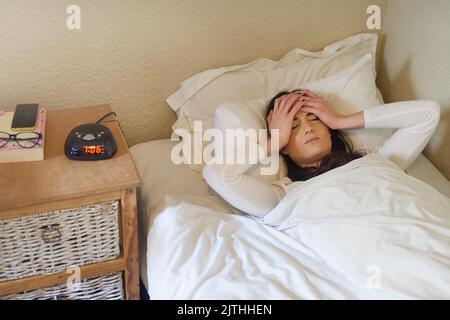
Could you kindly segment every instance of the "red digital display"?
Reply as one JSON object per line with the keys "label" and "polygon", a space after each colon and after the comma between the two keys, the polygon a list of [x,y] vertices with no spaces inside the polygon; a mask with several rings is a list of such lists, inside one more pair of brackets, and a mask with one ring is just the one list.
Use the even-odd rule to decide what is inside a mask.
{"label": "red digital display", "polygon": [[83,150],[84,154],[101,154],[103,151],[103,146],[99,145],[92,145],[90,146],[83,146],[84,148]]}

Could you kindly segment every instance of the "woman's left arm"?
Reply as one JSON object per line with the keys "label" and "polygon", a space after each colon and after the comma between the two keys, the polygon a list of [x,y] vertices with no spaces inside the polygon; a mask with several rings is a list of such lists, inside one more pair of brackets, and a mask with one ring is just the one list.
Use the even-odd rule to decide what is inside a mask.
{"label": "woman's left arm", "polygon": [[414,100],[412,101],[401,101],[372,107],[364,110],[365,128],[397,128],[398,130],[375,152],[384,156],[392,161],[404,170],[412,163],[423,150],[432,137],[439,123],[440,117],[440,107],[437,102],[428,100]]}
{"label": "woman's left arm", "polygon": [[347,115],[342,115],[337,113],[328,107],[327,103],[321,98],[310,91],[306,90],[302,92],[300,99],[305,104],[301,107],[301,111],[314,113],[316,116],[320,118],[322,122],[332,129],[359,129],[364,128],[365,121],[364,120],[364,115],[363,111]]}
{"label": "woman's left arm", "polygon": [[380,105],[368,108],[363,111],[348,115],[340,115],[331,110],[324,101],[317,96],[308,91],[303,98],[306,103],[300,110],[314,113],[329,127],[333,129],[387,128],[397,128],[398,130],[375,152],[388,158],[398,165],[401,169],[406,169],[423,150],[433,135],[438,125],[440,117],[440,107],[438,103],[433,101],[425,100],[402,101]]}

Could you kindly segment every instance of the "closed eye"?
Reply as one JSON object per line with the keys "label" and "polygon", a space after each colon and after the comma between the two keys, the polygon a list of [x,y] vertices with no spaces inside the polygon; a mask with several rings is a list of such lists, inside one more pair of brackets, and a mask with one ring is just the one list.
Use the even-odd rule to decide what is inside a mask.
{"label": "closed eye", "polygon": [[[316,115],[312,113],[308,113],[307,116],[308,116],[310,121],[312,121],[321,120]],[[300,123],[296,124],[298,125],[294,125],[293,124],[292,129],[294,129],[300,126]],[[294,121],[297,120],[296,116],[295,118],[294,116]]]}
{"label": "closed eye", "polygon": [[308,112],[307,117],[312,117],[311,121],[312,120],[316,120],[319,118],[313,113],[309,113]]}

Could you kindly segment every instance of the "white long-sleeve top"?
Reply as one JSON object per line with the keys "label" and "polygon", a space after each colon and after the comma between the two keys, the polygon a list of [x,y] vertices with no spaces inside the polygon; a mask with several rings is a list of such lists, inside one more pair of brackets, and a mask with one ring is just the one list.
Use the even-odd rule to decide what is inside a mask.
{"label": "white long-sleeve top", "polygon": [[[373,152],[380,154],[389,159],[404,170],[413,162],[426,146],[436,129],[440,118],[440,107],[436,102],[425,100],[415,100],[390,103],[369,108],[364,110],[364,128],[397,128],[396,132],[380,147]],[[288,177],[269,183],[245,174],[255,164],[245,164],[227,165],[209,164],[204,167],[203,172],[204,177],[210,187],[232,206],[245,213],[261,218],[275,207],[288,190],[288,185],[292,182]]]}

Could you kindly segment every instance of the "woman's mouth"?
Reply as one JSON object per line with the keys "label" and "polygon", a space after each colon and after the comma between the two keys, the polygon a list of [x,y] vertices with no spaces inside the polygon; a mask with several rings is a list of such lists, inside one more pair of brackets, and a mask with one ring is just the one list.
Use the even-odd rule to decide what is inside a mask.
{"label": "woman's mouth", "polygon": [[319,138],[317,137],[313,137],[315,138],[311,138],[305,141],[305,144],[315,143]]}

